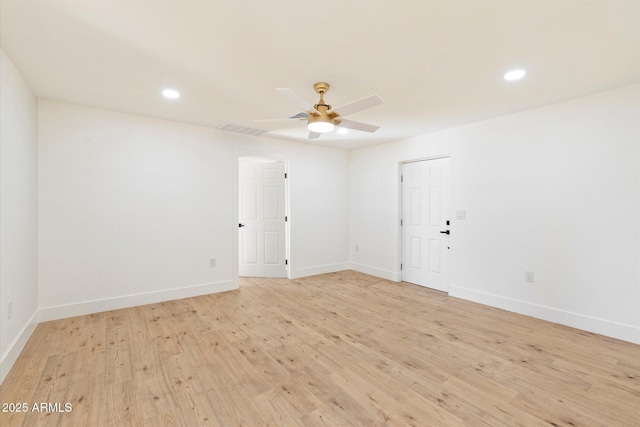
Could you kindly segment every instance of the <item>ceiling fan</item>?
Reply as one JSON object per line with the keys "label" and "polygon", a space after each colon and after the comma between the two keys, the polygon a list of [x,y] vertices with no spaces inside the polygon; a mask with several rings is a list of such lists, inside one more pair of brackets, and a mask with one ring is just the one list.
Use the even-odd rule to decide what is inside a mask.
{"label": "ceiling fan", "polygon": [[379,126],[369,124],[346,119],[342,117],[383,103],[385,102],[375,94],[334,108],[324,102],[324,94],[329,90],[330,84],[323,82],[314,83],[315,92],[319,94],[320,98],[317,104],[313,105],[309,104],[289,88],[275,88],[279,93],[303,111],[286,119],[276,119],[256,120],[256,122],[266,122],[300,120],[306,120],[308,128],[310,132],[308,138],[313,139],[318,138],[321,134],[333,131],[336,126],[368,132],[374,132],[378,130]]}

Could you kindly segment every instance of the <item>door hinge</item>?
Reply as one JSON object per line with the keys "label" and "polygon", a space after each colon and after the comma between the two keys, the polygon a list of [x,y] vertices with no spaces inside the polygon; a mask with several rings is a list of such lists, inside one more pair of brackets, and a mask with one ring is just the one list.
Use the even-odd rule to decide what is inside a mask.
{"label": "door hinge", "polygon": [[401,262],[400,269],[403,270],[403,265]]}
{"label": "door hinge", "polygon": [[288,175],[285,171],[284,176],[285,180],[288,176]]}
{"label": "door hinge", "polygon": [[288,218],[286,215],[285,217],[285,222],[289,221],[288,220]]}
{"label": "door hinge", "polygon": [[288,260],[285,260],[285,265],[288,265]]}
{"label": "door hinge", "polygon": [[401,175],[401,182],[403,182],[403,175]]}
{"label": "door hinge", "polygon": [[400,225],[403,226],[403,221],[401,218]]}

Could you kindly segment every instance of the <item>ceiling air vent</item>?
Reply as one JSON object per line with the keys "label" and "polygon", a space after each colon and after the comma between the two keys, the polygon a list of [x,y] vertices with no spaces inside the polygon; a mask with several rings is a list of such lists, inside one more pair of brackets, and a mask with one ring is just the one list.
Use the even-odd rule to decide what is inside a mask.
{"label": "ceiling air vent", "polygon": [[217,128],[217,129],[225,131],[238,133],[255,136],[260,136],[269,131],[266,129],[254,128],[228,122],[222,122]]}

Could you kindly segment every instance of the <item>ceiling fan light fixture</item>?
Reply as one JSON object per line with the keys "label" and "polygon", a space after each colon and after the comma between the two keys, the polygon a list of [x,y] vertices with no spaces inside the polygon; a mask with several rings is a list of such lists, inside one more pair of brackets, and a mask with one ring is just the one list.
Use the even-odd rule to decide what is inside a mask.
{"label": "ceiling fan light fixture", "polygon": [[308,129],[312,132],[321,133],[325,133],[330,132],[334,130],[335,126],[333,123],[326,121],[314,121],[316,122],[312,122],[308,123]]}

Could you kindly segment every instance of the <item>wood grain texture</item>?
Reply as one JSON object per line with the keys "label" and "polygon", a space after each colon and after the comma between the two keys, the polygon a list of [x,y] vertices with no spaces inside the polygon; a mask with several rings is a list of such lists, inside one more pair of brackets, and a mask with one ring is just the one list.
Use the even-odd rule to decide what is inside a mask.
{"label": "wood grain texture", "polygon": [[349,271],[294,280],[274,279],[242,279],[240,290],[42,323],[37,328],[0,389],[0,401],[8,403],[71,402],[72,412],[0,413],[0,426],[309,426],[640,426],[640,346],[446,296],[442,293],[404,283],[396,283]]}

